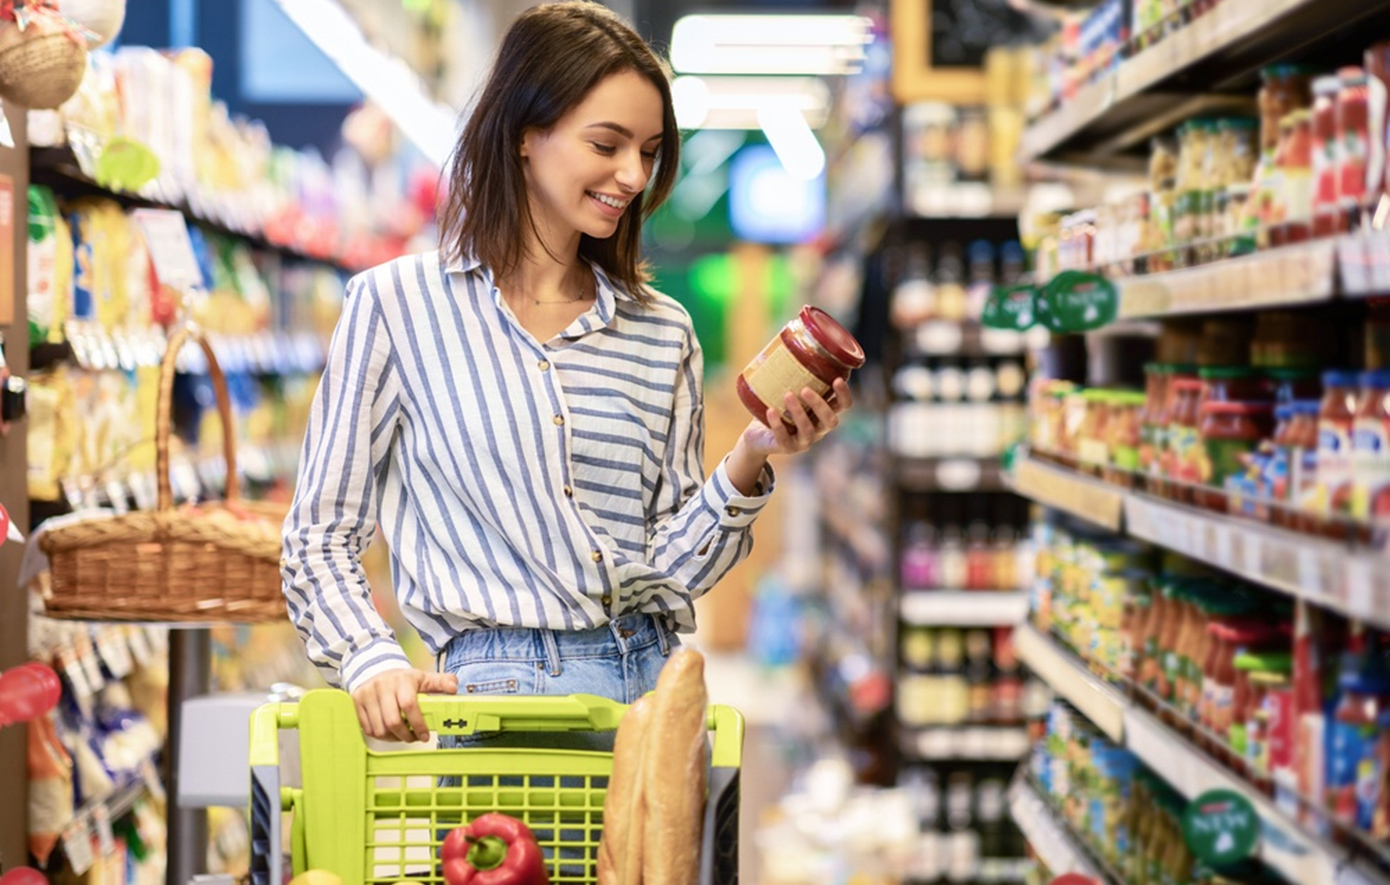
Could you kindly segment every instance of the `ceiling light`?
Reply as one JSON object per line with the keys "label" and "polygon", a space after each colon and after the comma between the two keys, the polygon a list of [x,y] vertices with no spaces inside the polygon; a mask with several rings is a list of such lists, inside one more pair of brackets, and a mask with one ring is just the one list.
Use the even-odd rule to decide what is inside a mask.
{"label": "ceiling light", "polygon": [[688,15],[678,20],[673,29],[670,60],[676,70],[685,73],[723,74],[843,74],[856,72],[862,66],[866,46],[872,39],[870,19],[862,16],[848,15]]}
{"label": "ceiling light", "polygon": [[819,129],[828,118],[831,99],[829,89],[821,79],[813,77],[700,77],[686,75],[677,78],[672,85],[673,100],[680,129],[759,129],[758,112],[765,108],[789,108],[801,113],[810,127]]}
{"label": "ceiling light", "polygon": [[340,5],[330,0],[275,0],[290,19],[368,98],[376,102],[410,142],[431,162],[442,170],[454,146],[457,114],[428,95],[419,77],[400,58],[385,54],[368,43],[357,25]]}
{"label": "ceiling light", "polygon": [[792,108],[774,108],[760,109],[758,116],[761,128],[774,151],[789,175],[800,180],[812,180],[824,171],[826,160],[824,151],[802,114]]}

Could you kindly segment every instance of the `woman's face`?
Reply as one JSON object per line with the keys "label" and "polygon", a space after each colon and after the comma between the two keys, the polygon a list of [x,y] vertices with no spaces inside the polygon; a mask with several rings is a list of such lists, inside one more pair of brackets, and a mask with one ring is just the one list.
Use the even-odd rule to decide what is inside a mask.
{"label": "woman's face", "polygon": [[558,248],[580,233],[600,240],[612,236],[631,201],[643,191],[651,176],[663,131],[663,105],[660,93],[648,79],[632,70],[607,76],[548,131],[528,130],[523,136],[522,153],[533,218],[551,248]]}

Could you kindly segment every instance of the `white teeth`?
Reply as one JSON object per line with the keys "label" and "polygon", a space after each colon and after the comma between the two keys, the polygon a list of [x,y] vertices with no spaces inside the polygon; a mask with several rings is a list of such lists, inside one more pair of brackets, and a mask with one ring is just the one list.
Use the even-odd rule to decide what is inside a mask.
{"label": "white teeth", "polygon": [[626,202],[620,201],[603,194],[593,192],[589,192],[591,196],[607,205],[620,209],[625,208]]}

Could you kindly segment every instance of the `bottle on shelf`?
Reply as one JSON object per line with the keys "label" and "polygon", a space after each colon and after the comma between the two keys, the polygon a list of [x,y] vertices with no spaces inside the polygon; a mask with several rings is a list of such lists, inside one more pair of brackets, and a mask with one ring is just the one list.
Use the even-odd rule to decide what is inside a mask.
{"label": "bottle on shelf", "polygon": [[909,248],[906,262],[902,276],[893,288],[890,304],[891,323],[900,330],[909,330],[938,314],[938,298],[930,277],[928,248],[925,243],[915,242]]}
{"label": "bottle on shelf", "polygon": [[968,307],[968,297],[965,285],[963,263],[960,245],[952,240],[942,245],[932,277],[932,282],[935,293],[937,315],[941,320],[959,323],[967,319]]}

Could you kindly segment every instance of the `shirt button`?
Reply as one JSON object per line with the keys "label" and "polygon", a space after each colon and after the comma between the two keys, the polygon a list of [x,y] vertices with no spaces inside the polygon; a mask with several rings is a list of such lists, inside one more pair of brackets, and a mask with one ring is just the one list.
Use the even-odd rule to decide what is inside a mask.
{"label": "shirt button", "polygon": [[546,360],[540,360],[537,365],[538,369],[543,372],[548,370],[551,364]]}
{"label": "shirt button", "polygon": [[557,426],[562,426],[565,422],[564,415],[556,414],[553,418],[553,423]]}
{"label": "shirt button", "polygon": [[741,515],[741,509],[735,506],[727,506],[725,509],[726,514],[731,517],[736,517]]}
{"label": "shirt button", "polygon": [[612,596],[607,595],[602,596],[600,601],[602,606],[606,608],[610,607],[612,603]]}
{"label": "shirt button", "polygon": [[565,497],[569,498],[573,498],[573,489],[569,485],[565,485],[562,490]]}
{"label": "shirt button", "polygon": [[591,556],[592,560],[596,563],[600,563],[603,559],[603,555],[600,550],[594,549],[596,550],[591,551]]}

